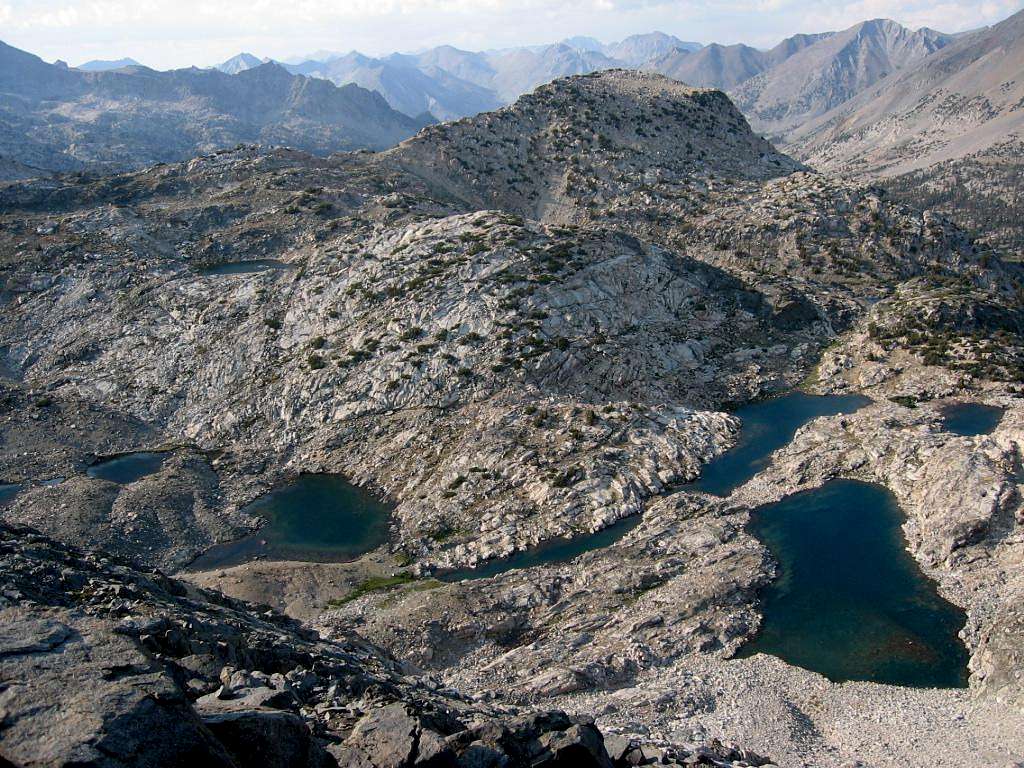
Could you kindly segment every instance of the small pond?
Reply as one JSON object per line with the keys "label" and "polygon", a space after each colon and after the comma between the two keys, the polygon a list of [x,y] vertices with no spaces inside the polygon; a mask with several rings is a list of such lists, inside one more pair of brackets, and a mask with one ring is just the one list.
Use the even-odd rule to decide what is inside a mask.
{"label": "small pond", "polygon": [[505,558],[489,560],[474,568],[467,568],[435,574],[437,579],[447,582],[453,582],[493,577],[509,571],[536,566],[568,562],[585,553],[610,546],[618,541],[627,533],[638,525],[642,518],[639,514],[619,521],[597,532],[585,534],[571,538],[556,538],[545,541],[533,548],[515,553]]}
{"label": "small pond", "polygon": [[945,406],[941,409],[944,429],[956,435],[965,436],[987,435],[994,431],[1004,415],[1004,409],[994,406],[990,406],[978,403],[962,402]]}
{"label": "small pond", "polygon": [[734,447],[705,466],[698,481],[683,487],[720,496],[727,496],[736,488],[748,481],[767,466],[772,453],[788,444],[799,429],[814,419],[821,417],[852,413],[869,404],[871,399],[858,395],[817,396],[797,391],[786,395],[750,404],[732,413],[742,421],[740,438]]}
{"label": "small pond", "polygon": [[0,507],[7,506],[24,487],[23,485],[17,484],[0,484]]}
{"label": "small pond", "polygon": [[794,495],[754,511],[749,530],[767,546],[780,565],[780,576],[762,592],[763,625],[758,636],[740,651],[743,658],[760,652],[774,655],[791,664],[820,673],[834,681],[857,680],[916,687],[953,688],[966,686],[968,653],[958,636],[966,621],[963,611],[942,598],[906,550],[901,528],[903,515],[891,493],[880,486],[837,479],[818,489]]}
{"label": "small pond", "polygon": [[208,276],[217,275],[242,275],[274,270],[279,271],[284,271],[291,268],[287,263],[272,259],[258,259],[245,261],[220,263],[198,269],[199,274]]}
{"label": "small pond", "polygon": [[86,469],[87,476],[120,484],[129,484],[159,471],[169,454],[165,452],[135,452],[120,455],[107,459],[99,461]]}
{"label": "small pond", "polygon": [[201,555],[188,566],[191,571],[208,570],[236,565],[256,559],[316,562],[341,562],[353,559],[386,543],[389,536],[390,507],[363,490],[352,485],[338,475],[324,474],[302,474],[294,481],[259,498],[244,509],[250,515],[263,517],[267,522],[259,531],[244,538],[215,546]]}

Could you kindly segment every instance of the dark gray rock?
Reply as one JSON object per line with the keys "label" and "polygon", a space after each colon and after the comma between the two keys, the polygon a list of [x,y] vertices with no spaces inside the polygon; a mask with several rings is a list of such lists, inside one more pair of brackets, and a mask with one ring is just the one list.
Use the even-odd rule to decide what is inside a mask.
{"label": "dark gray rock", "polygon": [[297,715],[285,712],[272,712],[257,710],[240,710],[238,711],[204,715],[203,722],[224,747],[238,766],[260,766],[264,768],[330,768],[338,765],[314,738],[305,722]]}
{"label": "dark gray rock", "polygon": [[351,635],[326,643],[294,621],[212,592],[189,588],[156,572],[144,572],[112,557],[83,553],[28,530],[0,526],[0,753],[14,765],[173,768],[260,766],[264,768],[450,768],[476,766],[548,768],[613,768],[600,733],[591,720],[554,712],[495,712],[471,708],[462,697],[423,685],[383,651]]}

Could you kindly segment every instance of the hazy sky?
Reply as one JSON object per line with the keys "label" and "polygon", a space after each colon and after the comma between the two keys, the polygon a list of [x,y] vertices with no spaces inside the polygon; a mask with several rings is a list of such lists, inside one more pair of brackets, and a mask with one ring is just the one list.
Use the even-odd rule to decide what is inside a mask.
{"label": "hazy sky", "polygon": [[50,61],[60,57],[75,65],[89,59],[131,57],[156,68],[215,64],[242,50],[282,59],[323,49],[341,51],[356,49],[369,54],[415,50],[445,43],[473,50],[550,42],[572,35],[589,35],[607,41],[657,29],[697,42],[746,43],[764,48],[791,34],[844,28],[864,19],[887,17],[913,27],[928,26],[952,33],[996,22],[1024,7],[1024,0],[568,0],[556,3],[539,0],[179,0],[0,0],[0,40],[37,54]]}

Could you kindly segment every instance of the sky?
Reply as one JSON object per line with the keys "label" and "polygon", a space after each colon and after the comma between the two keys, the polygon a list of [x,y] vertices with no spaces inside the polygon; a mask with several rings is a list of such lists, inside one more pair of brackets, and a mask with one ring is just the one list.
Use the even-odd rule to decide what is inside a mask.
{"label": "sky", "polygon": [[75,66],[93,58],[116,59],[128,56],[157,69],[219,63],[241,51],[283,60],[322,50],[345,52],[355,49],[370,55],[414,51],[442,44],[477,50],[546,43],[584,34],[608,42],[657,29],[696,42],[742,43],[768,48],[791,34],[841,29],[870,18],[890,18],[913,28],[927,26],[947,32],[959,32],[998,22],[1024,7],[1024,0],[565,0],[561,2],[521,0],[0,0],[0,40],[53,61],[60,58]]}

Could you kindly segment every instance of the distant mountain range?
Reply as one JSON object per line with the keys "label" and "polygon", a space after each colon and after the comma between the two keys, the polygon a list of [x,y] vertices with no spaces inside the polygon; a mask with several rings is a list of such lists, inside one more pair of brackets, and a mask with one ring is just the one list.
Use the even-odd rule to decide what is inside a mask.
{"label": "distant mountain range", "polygon": [[[1024,113],[1024,12],[990,28],[954,36],[929,29],[910,30],[890,20],[870,20],[841,31],[796,35],[765,51],[742,45],[702,45],[656,31],[607,44],[589,37],[572,37],[555,44],[476,52],[441,45],[418,53],[377,56],[323,52],[284,64],[244,52],[213,68],[156,72],[131,59],[88,62],[73,70],[0,44],[0,178],[90,167],[121,168],[175,159],[240,142],[284,143],[318,152],[392,146],[434,120],[452,120],[500,108],[540,85],[565,76],[615,68],[634,68],[660,73],[694,86],[724,89],[755,128],[791,154],[817,168],[870,178],[894,177],[988,153],[987,169],[998,163],[1001,173],[1023,145],[1021,120]],[[981,178],[984,172],[958,167],[958,172]]]}
{"label": "distant mountain range", "polygon": [[[910,30],[890,20],[872,20],[839,32],[792,36],[768,51],[744,45],[702,45],[659,32],[633,36],[608,45],[590,37],[574,37],[552,45],[474,52],[443,45],[417,54],[396,54],[375,58],[354,52],[346,54],[318,53],[318,57],[282,65],[289,71],[342,84],[353,83],[380,93],[394,109],[417,118],[428,112],[439,120],[457,119],[508,104],[539,85],[564,76],[614,68],[636,68],[660,73],[691,85],[727,90],[756,130],[785,142],[789,132],[837,107],[890,74],[918,62],[952,42],[955,37],[928,29]],[[236,73],[267,61],[243,52],[217,67],[225,73]]]}
{"label": "distant mountain range", "polygon": [[[525,47],[483,52],[464,51],[450,46],[442,46],[417,54],[392,54],[378,59],[355,52],[344,54],[321,52],[305,60],[281,64],[291,72],[329,80],[338,85],[352,83],[381,93],[393,108],[413,117],[419,117],[428,112],[439,120],[457,119],[508,104],[540,85],[564,76],[615,68],[640,68],[648,62],[674,51],[697,52],[702,46],[659,32],[629,37],[616,43],[606,44],[591,38],[577,37],[552,45]],[[219,70],[231,74],[259,65],[265,60],[243,52],[218,66]]]}
{"label": "distant mountain range", "polygon": [[115,70],[135,66],[142,66],[139,62],[131,58],[123,58],[116,60],[91,60],[80,65],[75,68],[84,71],[94,72]]}
{"label": "distant mountain range", "polygon": [[382,149],[411,136],[427,123],[393,110],[380,95],[351,84],[340,88],[326,81],[293,74],[273,62],[230,75],[214,70],[187,69],[159,72],[138,65],[104,71],[86,71],[48,62],[0,42],[0,179],[87,168],[118,170],[184,159],[213,150],[252,142],[285,145],[320,153],[361,148]]}

